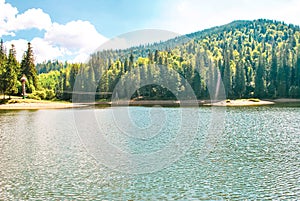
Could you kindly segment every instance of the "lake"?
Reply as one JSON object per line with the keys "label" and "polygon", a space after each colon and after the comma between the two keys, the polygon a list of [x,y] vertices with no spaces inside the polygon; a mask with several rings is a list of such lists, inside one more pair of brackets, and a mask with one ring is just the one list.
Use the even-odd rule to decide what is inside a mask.
{"label": "lake", "polygon": [[209,107],[190,108],[146,107],[96,108],[53,110],[36,110],[0,111],[0,200],[60,200],[64,199],[73,200],[198,200],[206,199],[213,200],[227,199],[231,200],[252,199],[300,199],[300,107],[294,106],[287,107],[271,106],[226,108],[214,110]]}

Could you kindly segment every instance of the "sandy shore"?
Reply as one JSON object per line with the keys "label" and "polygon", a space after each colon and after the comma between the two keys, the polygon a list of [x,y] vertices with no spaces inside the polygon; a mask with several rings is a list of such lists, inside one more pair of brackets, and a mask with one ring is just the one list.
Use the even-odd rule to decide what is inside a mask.
{"label": "sandy shore", "polygon": [[[89,106],[102,105],[106,107],[114,106],[155,106],[155,105],[175,107],[178,106],[195,106],[195,101],[186,101],[182,102],[173,100],[152,100],[132,101],[104,102],[100,102],[76,104],[65,102],[38,101],[34,100],[28,100],[23,102],[19,100],[17,103],[0,104],[0,110],[23,110],[50,109],[54,109],[75,108]],[[254,101],[250,99],[243,99],[239,100],[226,100],[214,103],[211,103],[210,100],[197,100],[198,105],[211,106],[253,106],[272,105],[278,103],[299,103],[300,99],[286,99],[264,100],[258,100]]]}
{"label": "sandy shore", "polygon": [[183,101],[165,100],[147,100],[131,101],[127,101],[107,102],[95,103],[95,105],[99,105],[118,106],[153,106],[157,105],[164,106],[193,106],[197,105],[202,106],[253,106],[268,105],[272,105],[276,103],[272,101],[261,100],[255,99],[256,100],[246,99],[241,99],[239,100],[226,100],[214,103],[213,102],[212,104],[210,100],[203,100],[191,101],[187,100]]}
{"label": "sandy shore", "polygon": [[267,101],[261,100],[257,101],[253,101],[246,99],[242,99],[240,100],[226,100],[215,103],[208,104],[204,104],[204,105],[217,106],[230,106],[228,107],[235,106],[255,106],[272,105],[276,103],[272,101]]}
{"label": "sandy shore", "polygon": [[0,105],[0,110],[27,110],[46,109],[57,109],[72,108],[83,107],[84,105],[75,104],[69,103],[49,102],[50,103],[38,102],[35,102],[31,103],[18,103],[4,104]]}

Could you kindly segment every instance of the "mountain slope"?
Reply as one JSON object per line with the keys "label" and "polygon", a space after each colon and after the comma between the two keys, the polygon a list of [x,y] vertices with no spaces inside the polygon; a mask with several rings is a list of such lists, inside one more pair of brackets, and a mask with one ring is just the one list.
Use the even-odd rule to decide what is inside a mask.
{"label": "mountain slope", "polygon": [[[153,84],[138,89],[130,98],[140,97],[147,99],[169,99],[177,96],[191,87],[198,99],[209,98],[208,83],[215,82],[219,71],[221,75],[228,98],[246,98],[250,97],[267,98],[292,97],[300,98],[300,26],[290,25],[276,21],[260,19],[252,21],[235,21],[226,25],[216,27],[174,38],[167,41],[144,46],[134,47],[124,50],[108,50],[94,53],[87,65],[79,69],[78,74],[83,74],[86,79],[82,81],[82,90],[89,90],[93,84],[99,92],[112,92],[118,83],[125,83],[122,97],[131,92],[126,87],[126,82],[134,82],[136,87],[146,79],[152,78]],[[65,73],[65,79],[70,79],[71,66]],[[173,82],[172,86],[160,81],[165,79]],[[159,66],[167,66],[167,71],[163,72]],[[73,84],[66,84],[66,88],[71,89]]]}

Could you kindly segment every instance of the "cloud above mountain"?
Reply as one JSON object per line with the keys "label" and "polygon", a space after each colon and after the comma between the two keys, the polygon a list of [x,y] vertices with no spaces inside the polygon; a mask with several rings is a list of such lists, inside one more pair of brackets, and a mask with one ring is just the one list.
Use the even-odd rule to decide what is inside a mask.
{"label": "cloud above mountain", "polygon": [[6,48],[9,49],[12,43],[15,45],[17,52],[17,58],[21,60],[23,53],[26,49],[28,41],[32,43],[36,62],[40,62],[58,58],[65,59],[70,61],[83,62],[87,59],[88,55],[94,51],[98,47],[108,39],[96,31],[96,28],[89,21],[77,20],[71,21],[64,24],[60,24],[56,22],[53,22],[49,14],[45,13],[41,8],[31,8],[22,13],[19,12],[17,8],[8,3],[3,0],[0,0],[0,38],[4,36],[9,36],[14,37],[18,31],[36,29],[44,33],[43,37],[36,37],[29,41],[22,38],[15,39],[5,42]]}

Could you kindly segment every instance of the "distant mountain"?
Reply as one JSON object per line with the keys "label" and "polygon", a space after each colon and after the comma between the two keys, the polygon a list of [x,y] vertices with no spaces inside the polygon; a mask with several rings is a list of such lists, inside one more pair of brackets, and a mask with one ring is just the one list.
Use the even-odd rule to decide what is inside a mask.
{"label": "distant mountain", "polygon": [[[170,86],[160,80],[164,72],[165,79],[174,81],[172,90],[182,94],[190,85],[199,99],[209,98],[208,83],[216,80],[219,71],[221,75],[228,98],[247,98],[251,97],[264,98],[274,98],[285,97],[300,98],[300,30],[299,26],[271,20],[260,19],[252,21],[237,21],[221,26],[215,27],[178,37],[162,42],[134,47],[124,50],[106,50],[92,54],[89,63],[77,72],[85,74],[88,81],[82,83],[82,89],[94,83],[99,92],[112,92],[115,88],[117,83],[122,83],[130,81],[136,83],[136,87],[144,79],[155,78],[154,83],[164,83],[159,86],[154,84],[143,87],[133,94],[131,98],[156,99],[174,99],[178,94],[171,93]],[[120,98],[130,92],[124,84],[123,94],[119,94]],[[161,71],[159,65],[168,66],[168,72]],[[70,79],[70,73],[66,70],[66,79]]]}

